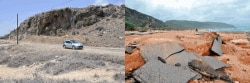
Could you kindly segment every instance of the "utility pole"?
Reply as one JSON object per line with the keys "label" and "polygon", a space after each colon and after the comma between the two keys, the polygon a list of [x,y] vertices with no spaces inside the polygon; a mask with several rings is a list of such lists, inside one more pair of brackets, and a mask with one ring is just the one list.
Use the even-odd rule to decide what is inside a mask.
{"label": "utility pole", "polygon": [[17,15],[17,30],[16,28],[17,32],[17,46],[18,44],[18,35],[19,37],[18,33],[19,34],[18,21],[18,13]]}

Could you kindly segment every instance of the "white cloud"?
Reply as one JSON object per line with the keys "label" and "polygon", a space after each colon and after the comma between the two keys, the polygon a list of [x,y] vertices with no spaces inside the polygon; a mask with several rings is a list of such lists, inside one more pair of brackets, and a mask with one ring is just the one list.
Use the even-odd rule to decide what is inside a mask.
{"label": "white cloud", "polygon": [[121,5],[124,4],[124,0],[117,0],[117,5]]}
{"label": "white cloud", "polygon": [[108,5],[108,1],[104,0],[96,0],[94,4],[95,5],[100,5],[105,6],[103,5]]}
{"label": "white cloud", "polygon": [[134,9],[140,12],[147,14],[164,21],[169,20],[186,20],[205,21],[216,21],[228,23],[233,23],[237,24],[238,23],[244,23],[242,19],[249,18],[250,18],[250,5],[249,7],[250,1],[242,0],[125,0],[125,5],[130,8]]}

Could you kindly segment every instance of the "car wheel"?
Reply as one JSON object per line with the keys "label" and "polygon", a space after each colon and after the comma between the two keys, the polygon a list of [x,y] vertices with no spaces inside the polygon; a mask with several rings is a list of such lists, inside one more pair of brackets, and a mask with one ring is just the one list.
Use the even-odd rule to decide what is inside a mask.
{"label": "car wheel", "polygon": [[71,49],[76,50],[76,47],[74,46],[71,47],[73,48]]}
{"label": "car wheel", "polygon": [[63,48],[66,49],[66,46],[64,45],[63,44]]}

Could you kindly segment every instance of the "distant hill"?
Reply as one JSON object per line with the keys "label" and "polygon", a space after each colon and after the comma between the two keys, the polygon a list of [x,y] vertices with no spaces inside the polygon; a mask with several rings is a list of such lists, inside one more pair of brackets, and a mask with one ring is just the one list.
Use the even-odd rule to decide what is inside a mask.
{"label": "distant hill", "polygon": [[[123,35],[125,23],[124,24],[125,14],[125,5],[116,5],[108,4],[110,5],[102,6],[96,6],[92,5],[84,8],[71,8],[67,7],[67,8],[56,9],[44,12],[42,12],[28,18],[22,22],[21,23],[19,27],[19,39],[21,40],[25,40],[31,38],[32,36],[36,36],[40,37],[45,36],[55,37],[60,36],[67,36],[69,40],[70,39],[74,38],[83,42],[88,45],[95,46],[95,45],[102,46],[106,46],[123,47],[124,43],[123,45],[124,40],[122,39],[124,35],[124,33]],[[17,34],[15,29],[8,34],[3,37],[4,38],[15,39]],[[57,42],[61,44],[62,41]]]}
{"label": "distant hill", "polygon": [[170,20],[165,22],[166,26],[171,28],[172,29],[196,29],[194,28],[202,29],[206,29],[221,28],[235,28],[235,26],[233,25],[228,24],[220,22],[204,22],[194,21],[178,20]]}
{"label": "distant hill", "polygon": [[126,20],[125,20],[127,27],[125,28],[128,28],[128,26],[141,27],[145,27],[160,28],[164,28],[165,26],[164,22],[161,22],[163,21],[157,19],[153,17],[139,12],[135,10],[131,9],[127,7],[125,7],[125,16]]}
{"label": "distant hill", "polygon": [[196,21],[178,20],[171,20],[164,22],[153,17],[139,12],[135,10],[131,9],[127,7],[125,7],[125,19],[126,17],[125,24],[125,30],[132,30],[137,29],[134,27],[138,27],[145,28],[150,27],[152,29],[167,29],[165,30],[174,29],[179,30],[192,29],[196,29],[196,28],[200,29],[204,29],[223,28],[235,28],[235,26],[233,25],[228,24],[220,22],[202,22]]}

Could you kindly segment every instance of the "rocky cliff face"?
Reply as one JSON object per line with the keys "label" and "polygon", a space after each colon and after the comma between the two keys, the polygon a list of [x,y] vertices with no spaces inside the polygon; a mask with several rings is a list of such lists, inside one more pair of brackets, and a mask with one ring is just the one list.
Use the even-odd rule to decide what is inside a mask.
{"label": "rocky cliff face", "polygon": [[[27,19],[20,24],[19,29],[19,36],[20,40],[26,39],[30,37],[31,35],[42,36],[58,36],[71,35],[78,36],[85,41],[97,42],[105,38],[105,40],[117,40],[117,38],[121,40],[116,42],[123,42],[122,37],[123,39],[124,25],[124,18],[125,12],[124,5],[116,6],[117,5],[113,5],[109,4],[111,5],[101,6],[91,6],[84,8],[66,8],[53,10],[46,12],[40,13]],[[9,34],[4,37],[6,38],[10,38],[15,39],[16,37],[16,29]],[[91,37],[91,39],[89,38],[82,38],[85,37]],[[93,41],[90,40],[93,38]]]}

